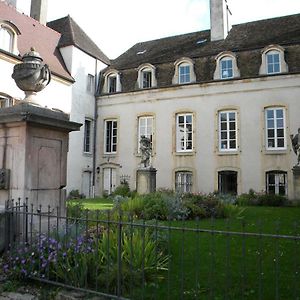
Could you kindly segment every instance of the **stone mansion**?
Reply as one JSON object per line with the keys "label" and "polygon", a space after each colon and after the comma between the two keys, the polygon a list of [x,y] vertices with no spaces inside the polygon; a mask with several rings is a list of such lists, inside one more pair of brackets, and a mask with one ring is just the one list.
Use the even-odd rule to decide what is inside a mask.
{"label": "stone mansion", "polygon": [[136,174],[140,160],[139,142],[142,135],[150,138],[152,145],[151,163],[157,170],[157,188],[167,188],[184,192],[208,193],[214,191],[239,194],[253,189],[258,192],[263,192],[279,194],[294,198],[292,169],[298,160],[292,149],[290,135],[295,134],[300,126],[300,14],[293,15],[230,26],[228,22],[228,8],[225,0],[211,0],[211,29],[207,30],[138,43],[116,59],[104,70],[101,79],[97,104],[98,110],[97,157],[99,193],[111,193],[123,178],[127,179],[132,189],[136,189]]}

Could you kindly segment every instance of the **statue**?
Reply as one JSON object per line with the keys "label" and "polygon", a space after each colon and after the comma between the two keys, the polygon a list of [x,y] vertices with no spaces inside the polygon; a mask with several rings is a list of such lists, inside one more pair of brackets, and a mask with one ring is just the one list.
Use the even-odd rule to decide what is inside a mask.
{"label": "statue", "polygon": [[42,90],[50,83],[51,79],[51,73],[47,64],[42,64],[43,59],[38,52],[36,52],[34,48],[31,48],[29,52],[25,53],[22,58],[23,62],[14,66],[14,70],[12,76],[15,81],[17,86],[23,91],[24,91],[26,95],[24,99],[34,103],[36,99],[36,94]]}
{"label": "statue", "polygon": [[150,159],[152,150],[151,147],[151,143],[150,139],[142,135],[140,141],[141,162],[141,165],[145,168],[149,167],[150,165]]}
{"label": "statue", "polygon": [[298,133],[294,135],[290,135],[291,140],[292,142],[292,146],[294,151],[297,156],[298,161],[297,162],[297,167],[300,163],[300,128],[298,128]]}

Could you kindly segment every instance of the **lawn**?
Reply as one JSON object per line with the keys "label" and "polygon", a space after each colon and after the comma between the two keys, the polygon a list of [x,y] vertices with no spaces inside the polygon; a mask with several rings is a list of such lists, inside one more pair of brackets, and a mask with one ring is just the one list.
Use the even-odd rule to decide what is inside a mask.
{"label": "lawn", "polygon": [[83,199],[74,199],[68,200],[68,203],[73,204],[80,203],[83,205],[84,209],[95,210],[107,210],[112,208],[113,207],[113,203],[112,199],[108,198],[85,198]]}
{"label": "lawn", "polygon": [[[300,241],[281,237],[228,234],[227,231],[234,232],[291,235],[300,236],[300,231],[299,221],[300,217],[300,207],[256,207],[252,206],[243,208],[243,212],[237,217],[226,219],[186,221],[158,222],[167,228],[158,228],[154,233],[154,238],[165,238],[167,251],[170,256],[168,268],[163,274],[163,280],[158,272],[156,282],[148,286],[142,278],[139,289],[132,289],[127,296],[132,299],[248,299],[299,299],[300,295],[299,281],[300,277]],[[83,199],[84,208],[95,209],[109,209],[113,205],[110,199]],[[211,229],[225,232],[204,232]],[[190,229],[201,229],[198,231],[190,231]],[[124,230],[127,225],[123,225]]]}

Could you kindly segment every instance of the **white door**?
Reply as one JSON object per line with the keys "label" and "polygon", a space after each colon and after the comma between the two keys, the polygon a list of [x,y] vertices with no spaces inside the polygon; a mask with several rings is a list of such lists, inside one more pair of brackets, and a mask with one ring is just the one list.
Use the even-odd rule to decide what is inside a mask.
{"label": "white door", "polygon": [[112,168],[104,168],[103,171],[103,192],[109,194],[110,194],[115,190],[116,186],[116,169]]}
{"label": "white door", "polygon": [[85,196],[86,198],[90,198],[91,196],[91,172],[86,172],[88,171],[84,172],[83,171],[82,184],[82,192]]}

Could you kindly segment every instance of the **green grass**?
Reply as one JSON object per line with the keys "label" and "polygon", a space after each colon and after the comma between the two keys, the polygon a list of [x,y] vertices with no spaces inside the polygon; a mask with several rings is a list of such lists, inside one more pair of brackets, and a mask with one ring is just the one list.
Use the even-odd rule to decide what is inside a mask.
{"label": "green grass", "polygon": [[85,198],[83,199],[76,199],[68,200],[68,202],[72,204],[81,203],[83,204],[84,209],[95,210],[105,210],[112,209],[113,205],[113,203],[112,199],[108,198]]}
{"label": "green grass", "polygon": [[[168,272],[165,273],[165,280],[153,286],[144,288],[138,291],[139,295],[145,293],[145,299],[238,299],[299,299],[300,291],[299,283],[300,277],[300,241],[266,237],[249,237],[232,235],[192,232],[186,230],[172,231],[167,231],[168,247],[171,258]],[[299,222],[296,227],[295,221],[299,221],[300,213],[300,207],[247,207],[243,215],[243,219],[232,219],[228,220],[220,219],[213,221],[207,220],[180,222],[171,222],[171,226],[195,228],[224,230],[240,232],[257,232],[291,235],[295,234],[300,235]],[[133,299],[139,299],[139,296],[133,295]]]}
{"label": "green grass", "polygon": [[[131,299],[251,299],[273,299],[300,299],[300,241],[280,238],[236,235],[229,235],[225,233],[195,232],[187,230],[159,229],[156,236],[164,236],[166,240],[166,248],[170,257],[168,271],[163,272],[164,280],[159,279],[155,282],[148,285],[142,281],[137,284],[141,288],[131,290],[127,296]],[[223,231],[291,235],[300,235],[300,207],[258,207],[253,206],[245,208],[237,218],[209,220],[160,222],[160,224],[173,227],[197,228],[205,230],[212,229]],[[82,199],[85,208],[94,209],[107,209],[112,207],[111,199]],[[123,225],[123,229],[130,225]],[[159,273],[156,278],[161,278]]]}

